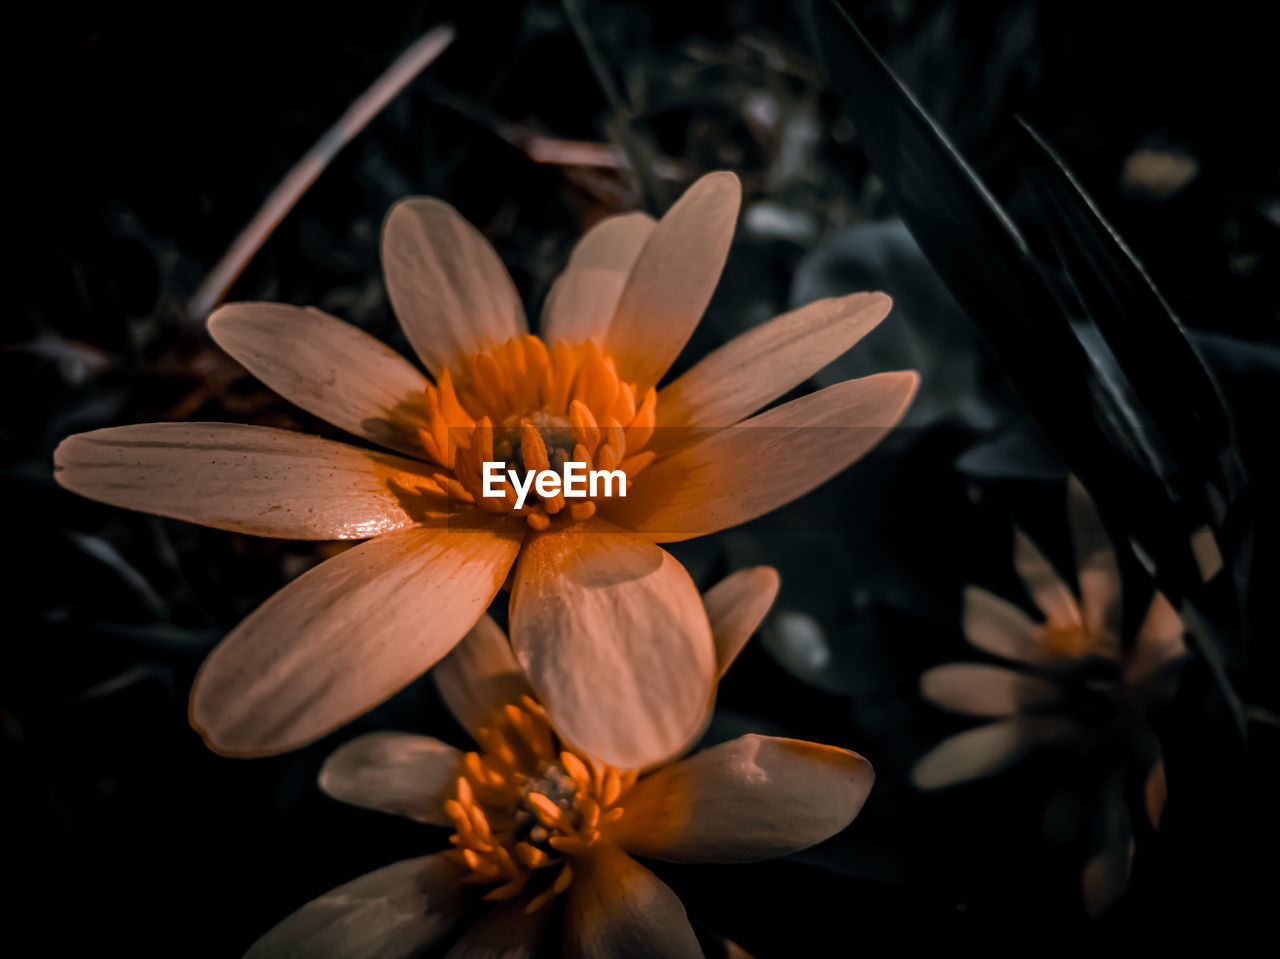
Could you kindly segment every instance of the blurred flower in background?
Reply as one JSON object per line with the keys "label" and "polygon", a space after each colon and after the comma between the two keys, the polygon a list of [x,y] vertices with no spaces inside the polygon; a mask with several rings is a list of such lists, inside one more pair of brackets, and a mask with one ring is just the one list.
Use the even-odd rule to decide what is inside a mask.
{"label": "blurred flower in background", "polygon": [[[860,294],[820,301],[764,324],[714,352],[660,391],[655,388],[697,325],[727,256],[740,202],[738,178],[723,171],[700,178],[658,223],[642,213],[606,219],[582,239],[544,306],[543,339],[528,334],[519,297],[491,245],[449,206],[435,199],[404,200],[386,218],[382,247],[388,290],[403,327],[435,383],[367,333],[319,311],[274,304],[232,304],[211,317],[210,332],[224,348],[281,395],[356,436],[417,458],[389,456],[292,432],[225,424],[154,424],[108,429],[71,437],[56,452],[57,478],[67,488],[105,502],[250,534],[308,539],[373,539],[293,582],[246,619],[208,658],[192,691],[191,720],[215,750],[234,755],[266,755],[304,745],[384,700],[432,666],[469,629],[511,575],[511,635],[516,654],[566,740],[611,762],[638,767],[668,757],[694,733],[712,682],[712,642],[691,577],[657,542],[686,539],[745,522],[809,491],[869,451],[906,411],[919,379],[913,372],[881,373],[845,382],[752,416],[850,347],[888,313],[884,295]],[[624,498],[567,504],[561,493],[518,508],[513,494],[484,496],[482,464],[497,459],[537,471],[574,461],[643,478]]]}
{"label": "blurred flower in background", "polygon": [[1165,773],[1159,741],[1147,721],[1148,709],[1170,698],[1187,651],[1181,618],[1166,598],[1157,590],[1136,634],[1126,643],[1123,638],[1121,579],[1114,553],[1087,493],[1073,476],[1068,483],[1069,510],[1077,569],[1078,594],[1074,594],[1037,547],[1020,530],[1016,534],[1014,565],[1044,621],[1036,622],[1011,603],[975,585],[965,589],[963,632],[972,646],[1010,663],[1010,667],[975,663],[950,663],[931,668],[919,678],[922,696],[946,710],[995,720],[942,741],[915,764],[911,779],[924,791],[948,787],[1000,772],[1037,749],[1062,746],[1118,758],[1124,765],[1106,777],[1099,796],[1092,855],[1082,871],[1082,892],[1088,913],[1096,916],[1115,902],[1126,889],[1134,852],[1133,831],[1127,807],[1128,767],[1138,772],[1145,813],[1152,827],[1158,829],[1166,798]]}
{"label": "blurred flower in background", "polygon": [[[447,851],[398,862],[356,879],[303,906],[257,941],[247,955],[341,957],[417,954],[463,929],[449,956],[538,954],[554,900],[564,895],[564,956],[640,955],[700,959],[704,954],[676,893],[632,856],[682,863],[741,863],[787,855],[830,837],[854,820],[875,781],[870,762],[847,750],[792,739],[747,735],[648,771],[621,770],[562,744],[499,627],[486,615],[433,673],[441,695],[480,749],[466,754],[431,737],[385,732],[356,737],[335,751],[320,772],[320,786],[333,797],[361,806],[455,829]],[[777,592],[777,574],[763,567],[737,572],[706,593],[706,610],[714,629],[718,674],[723,674],[759,624]]]}

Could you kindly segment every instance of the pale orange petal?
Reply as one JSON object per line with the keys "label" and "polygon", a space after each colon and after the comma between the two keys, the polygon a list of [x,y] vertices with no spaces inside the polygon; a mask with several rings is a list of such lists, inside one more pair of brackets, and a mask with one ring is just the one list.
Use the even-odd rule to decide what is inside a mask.
{"label": "pale orange petal", "polygon": [[844,829],[857,816],[875,781],[870,762],[848,750],[792,739],[748,735],[711,748],[648,775],[621,798],[624,814],[606,837],[635,855],[677,862],[748,862],[791,854],[826,839]]}
{"label": "pale orange petal", "polygon": [[929,669],[920,678],[921,695],[938,706],[968,715],[994,717],[1011,715],[1024,709],[1055,703],[1062,698],[1058,687],[1036,677],[998,666],[974,663],[949,663]]}
{"label": "pale orange petal", "polygon": [[846,381],[792,401],[695,442],[654,463],[640,475],[626,497],[609,501],[602,511],[613,522],[663,543],[707,534],[747,522],[811,491],[870,451],[904,415],[919,382],[915,372],[892,372]]}
{"label": "pale orange petal", "polygon": [[556,280],[547,296],[542,315],[542,339],[549,345],[559,341],[575,343],[591,339],[603,344],[625,282],[641,249],[656,225],[654,219],[641,211],[608,217],[591,228],[577,243],[564,270]]}
{"label": "pale orange petal", "polygon": [[995,774],[1014,765],[1039,745],[1068,741],[1078,733],[1076,727],[1066,720],[1055,717],[1015,716],[968,730],[945,739],[922,757],[914,766],[911,775],[912,782],[922,790],[940,789]]}
{"label": "pale orange petal", "polygon": [[446,937],[465,913],[465,904],[455,867],[439,854],[396,862],[340,886],[299,908],[255,942],[244,959],[293,959],[300,956],[323,956],[329,959],[405,959],[419,954]]}
{"label": "pale orange petal", "polygon": [[532,695],[533,691],[514,656],[508,639],[499,626],[486,613],[450,653],[435,666],[431,674],[447,705],[462,726],[475,738],[479,729],[493,723],[495,714],[501,712],[507,704],[519,703],[523,695]]}
{"label": "pale orange petal", "polygon": [[653,956],[668,959],[703,959],[703,953],[679,899],[672,890],[647,869],[613,846],[598,843],[591,855],[575,861],[576,877],[568,891],[565,918],[563,953],[569,959],[648,959]]}
{"label": "pale orange petal", "polygon": [[1082,623],[1079,608],[1072,593],[1037,546],[1020,530],[1015,530],[1015,542],[1014,565],[1034,603],[1041,610],[1050,628],[1065,630],[1079,627]]}
{"label": "pale orange petal", "polygon": [[980,587],[970,586],[965,588],[962,627],[966,639],[978,649],[1009,660],[1035,665],[1052,665],[1060,662],[1060,658],[1052,654],[1041,641],[1044,628],[1013,604]]}
{"label": "pale orange petal", "polygon": [[1068,478],[1068,511],[1076,561],[1081,613],[1086,628],[1102,650],[1114,656],[1119,650],[1121,638],[1122,594],[1120,574],[1115,554],[1092,501],[1075,475]]}
{"label": "pale orange petal", "polygon": [[706,175],[693,184],[660,220],[641,249],[623,289],[605,340],[606,351],[615,358],[620,378],[637,383],[641,393],[657,383],[676,358],[697,325],[712,296],[727,257],[741,201],[741,187],[736,175],[724,171]]}
{"label": "pale orange petal", "polygon": [[643,767],[666,759],[681,748],[700,723],[714,684],[715,651],[706,612],[687,571],[672,557],[657,546],[597,521],[587,526],[531,536],[519,558],[510,603],[511,639],[515,654],[559,733],[574,747],[622,769]]}
{"label": "pale orange petal", "polygon": [[723,675],[758,628],[774,602],[780,586],[779,575],[773,567],[760,566],[738,571],[722,580],[704,594],[703,602],[708,614],[716,649],[718,677]]}
{"label": "pale orange petal", "polygon": [[415,197],[399,201],[387,216],[382,233],[382,257],[385,280],[392,306],[414,349],[433,375],[456,367],[459,359],[475,352],[491,350],[527,332],[522,306],[512,281],[489,242],[451,206],[435,198]]}
{"label": "pale orange petal", "polygon": [[381,536],[320,564],[272,596],[215,648],[198,673],[191,695],[191,721],[215,751],[234,755],[261,755],[281,752],[309,743],[378,704],[429,669],[473,626],[499,589],[519,549],[520,533],[498,528],[414,528]]}
{"label": "pale orange petal", "polygon": [[777,317],[738,336],[707,356],[658,393],[657,422],[662,425],[651,445],[670,445],[681,441],[693,428],[729,426],[738,422],[805,381],[849,349],[888,314],[892,300],[884,293],[860,293],[842,297],[823,299]]}
{"label": "pale orange petal", "polygon": [[1138,684],[1160,671],[1162,667],[1177,661],[1187,654],[1184,625],[1178,612],[1161,592],[1156,592],[1127,657],[1124,669],[1126,683]]}
{"label": "pale orange petal", "polygon": [[356,327],[316,309],[273,303],[232,303],[217,309],[207,322],[211,336],[225,350],[268,387],[305,410],[359,437],[421,458],[424,453],[418,431],[426,416],[421,400],[430,383],[413,365],[380,341]]}
{"label": "pale orange petal", "polygon": [[443,959],[531,959],[538,954],[542,943],[545,927],[550,910],[542,907],[529,914],[525,912],[526,901],[521,897],[492,908],[472,923]]}
{"label": "pale orange petal", "polygon": [[225,423],[158,423],[102,429],[69,437],[55,450],[55,479],[67,489],[107,504],[248,534],[297,539],[361,539],[398,529],[443,512],[446,504],[441,494],[419,492],[424,484],[433,489],[427,465],[292,431]]}
{"label": "pale orange petal", "polygon": [[374,732],[348,741],[332,753],[324,763],[318,778],[320,788],[335,799],[367,808],[404,816],[426,823],[449,825],[451,821],[442,805],[454,785],[461,765],[462,752],[432,737],[396,732]]}

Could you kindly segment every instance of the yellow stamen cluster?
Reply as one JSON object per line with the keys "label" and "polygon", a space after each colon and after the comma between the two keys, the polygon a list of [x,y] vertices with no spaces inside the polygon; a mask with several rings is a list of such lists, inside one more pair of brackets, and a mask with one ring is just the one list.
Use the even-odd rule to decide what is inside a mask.
{"label": "yellow stamen cluster", "polygon": [[483,463],[500,461],[515,470],[561,472],[567,461],[580,461],[586,470],[623,470],[629,481],[653,460],[654,453],[643,449],[654,432],[656,397],[653,387],[638,397],[636,385],[619,379],[614,361],[591,340],[578,345],[558,341],[550,349],[536,336],[528,335],[508,340],[499,348],[467,357],[453,373],[444,371],[427,391],[421,442],[430,459],[453,473],[441,479],[449,496],[491,512],[521,514],[535,531],[548,528],[557,516],[581,522],[594,514],[597,505],[587,498],[567,505],[561,493],[545,499],[531,492],[523,507],[516,509],[516,492],[504,480],[502,497],[484,497]]}
{"label": "yellow stamen cluster", "polygon": [[527,696],[519,705],[509,704],[494,724],[480,731],[481,751],[466,754],[454,797],[444,804],[457,832],[449,839],[455,847],[445,854],[465,870],[464,883],[498,884],[483,897],[488,900],[507,900],[523,893],[531,893],[525,912],[535,911],[570,885],[574,872],[565,858],[583,852],[600,839],[601,829],[624,815],[618,801],[635,782],[636,775],[597,763],[561,747],[541,707]]}

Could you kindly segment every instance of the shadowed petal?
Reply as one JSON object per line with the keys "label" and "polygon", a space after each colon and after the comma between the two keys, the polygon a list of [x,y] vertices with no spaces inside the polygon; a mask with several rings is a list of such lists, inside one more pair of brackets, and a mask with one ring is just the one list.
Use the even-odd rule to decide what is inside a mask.
{"label": "shadowed petal", "polygon": [[397,732],[375,732],[347,741],[325,760],[318,779],[320,788],[335,799],[367,808],[404,816],[426,823],[449,825],[451,821],[443,810],[443,799],[455,783],[462,756],[459,750],[431,737]]}
{"label": "shadowed petal", "polygon": [[679,898],[651,872],[617,848],[606,844],[598,844],[593,855],[575,861],[576,876],[567,894],[563,951],[569,959],[703,959],[703,954]]}
{"label": "shadowed petal", "polygon": [[415,415],[429,382],[413,365],[377,339],[350,324],[315,309],[272,303],[233,303],[217,309],[207,322],[210,334],[218,344],[272,390],[307,411],[355,435],[417,457],[425,455],[417,432],[424,417]]}
{"label": "shadowed petal", "polygon": [[67,437],[55,451],[55,479],[67,489],[100,502],[241,533],[295,539],[361,539],[409,526],[431,515],[441,515],[447,504],[430,479],[429,466],[296,432],[237,424],[209,423],[158,423],[102,429]]}
{"label": "shadowed petal", "polygon": [[519,549],[520,536],[504,527],[468,528],[411,528],[376,538],[319,565],[273,595],[215,648],[198,673],[191,697],[191,720],[213,750],[230,755],[261,755],[285,751],[311,742],[386,699],[435,664],[472,627],[499,589]]}
{"label": "shadowed petal", "polygon": [[322,956],[328,959],[408,959],[445,937],[460,918],[464,904],[455,868],[440,853],[394,863],[338,887],[299,908],[254,943],[244,959],[289,959],[300,956]]}
{"label": "shadowed petal", "polygon": [[937,705],[964,714],[995,717],[1015,714],[1025,708],[1045,705],[1059,701],[1061,696],[1058,688],[1042,679],[999,666],[973,663],[951,663],[932,668],[923,673],[920,680],[921,695]]}
{"label": "shadowed petal", "polygon": [[578,241],[564,270],[556,280],[547,296],[542,315],[542,338],[549,346],[561,340],[574,343],[590,339],[602,344],[608,331],[624,285],[640,251],[656,225],[653,218],[641,211],[608,217],[595,225]]}
{"label": "shadowed petal", "polygon": [[967,640],[978,649],[1006,659],[1033,665],[1050,665],[1061,661],[1047,650],[1041,640],[1044,627],[1034,621],[1015,605],[980,587],[969,586],[964,589],[964,602],[962,629]]}
{"label": "shadowed petal", "polygon": [[637,383],[639,394],[656,384],[682,350],[709,303],[729,252],[741,199],[741,187],[736,175],[725,171],[707,174],[694,183],[660,220],[644,244],[625,283],[605,339],[605,351],[615,359],[619,378]]}
{"label": "shadowed petal", "polygon": [[1087,630],[1107,653],[1114,655],[1119,651],[1121,635],[1122,597],[1120,573],[1114,552],[1092,501],[1078,479],[1073,475],[1068,478],[1068,510],[1077,567],[1081,614]]}
{"label": "shadowed petal", "polygon": [[780,586],[779,575],[773,567],[761,566],[738,571],[723,579],[702,596],[710,623],[716,650],[718,677],[723,675],[758,628],[774,602]]}
{"label": "shadowed petal", "polygon": [[626,497],[608,502],[604,509],[609,520],[659,542],[677,541],[714,532],[749,521],[811,491],[870,451],[904,415],[919,382],[915,372],[890,372],[842,382],[777,407],[682,448],[643,471]]}
{"label": "shadowed petal", "polygon": [[670,443],[687,434],[683,428],[732,426],[805,381],[849,349],[888,314],[892,300],[884,293],[859,293],[843,297],[823,299],[777,317],[738,336],[704,358],[658,394],[657,420],[662,426],[653,441]]}
{"label": "shadowed petal", "polygon": [[665,767],[640,780],[620,801],[626,812],[607,837],[635,855],[677,862],[750,862],[794,853],[824,840],[845,828],[857,816],[875,781],[871,764],[852,751],[808,742],[752,734],[724,743]]}
{"label": "shadowed petal", "polygon": [[539,953],[549,910],[544,907],[526,915],[524,898],[497,905],[470,925],[443,959],[530,959]]}
{"label": "shadowed petal", "polygon": [[514,652],[561,737],[588,754],[621,768],[639,768],[664,760],[679,750],[699,726],[714,685],[715,650],[706,613],[690,576],[676,560],[660,548],[598,521],[588,526],[532,536],[522,552],[515,573],[510,605],[511,639]]}
{"label": "shadowed petal", "polygon": [[494,717],[509,703],[518,703],[523,695],[534,695],[523,670],[516,661],[507,637],[493,619],[485,614],[450,653],[435,666],[431,674],[447,705],[462,726],[477,740],[477,730],[493,722]]}
{"label": "shadowed petal", "polygon": [[1159,672],[1162,668],[1183,658],[1187,652],[1184,626],[1180,616],[1162,593],[1156,592],[1125,663],[1124,674],[1127,684],[1138,684]]}
{"label": "shadowed petal", "polygon": [[1051,629],[1066,631],[1079,628],[1082,623],[1079,608],[1072,593],[1037,546],[1020,530],[1015,530],[1015,549],[1014,562],[1016,570],[1036,606],[1040,609]]}
{"label": "shadowed petal", "polygon": [[382,262],[388,292],[394,311],[414,349],[433,375],[456,367],[460,358],[475,352],[491,350],[511,338],[524,335],[527,331],[520,299],[506,271],[489,242],[448,204],[435,198],[415,197],[401,200],[389,212],[382,230]]}
{"label": "shadowed petal", "polygon": [[911,779],[919,789],[928,790],[943,788],[994,774],[1012,766],[1038,745],[1065,740],[1075,734],[1074,724],[1057,717],[1036,717],[1016,716],[959,733],[942,741],[917,762],[912,771]]}

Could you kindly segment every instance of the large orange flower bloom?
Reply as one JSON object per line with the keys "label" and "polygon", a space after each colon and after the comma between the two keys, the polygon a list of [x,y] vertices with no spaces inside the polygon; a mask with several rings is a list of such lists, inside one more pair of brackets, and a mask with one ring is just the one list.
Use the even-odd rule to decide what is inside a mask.
{"label": "large orange flower bloom", "polygon": [[[345,802],[453,828],[450,850],[397,862],[344,884],[300,908],[253,944],[247,959],[303,955],[328,959],[420,955],[458,935],[449,957],[538,955],[555,898],[564,896],[563,954],[570,957],[635,956],[699,959],[704,956],[677,895],[633,856],[676,862],[741,863],[788,855],[845,829],[859,812],[875,780],[870,763],[852,751],[798,740],[746,735],[639,776],[563,747],[498,626],[486,616],[432,673],[446,701],[480,748],[467,754],[431,737],[391,732],[367,734],[344,744],[328,759],[319,776],[322,789]],[[735,573],[706,594],[715,639],[717,672],[721,674],[757,627],[776,591],[776,573],[763,567]]]}
{"label": "large orange flower bloom", "polygon": [[[369,539],[290,583],[238,626],[205,662],[192,691],[191,719],[213,749],[232,755],[265,755],[307,744],[392,695],[432,666],[474,625],[511,573],[510,642],[556,727],[569,743],[619,766],[638,767],[669,757],[695,729],[713,681],[711,632],[689,575],[658,543],[709,533],[755,518],[816,487],[863,455],[897,422],[915,393],[917,374],[893,371],[841,383],[761,413],[757,412],[841,354],[884,317],[891,303],[880,293],[819,301],[757,327],[725,345],[659,391],[655,386],[686,343],[711,296],[729,248],[740,199],[738,178],[722,171],[702,178],[657,222],[640,212],[609,218],[584,235],[547,300],[541,338],[529,334],[515,289],[490,244],[450,207],[436,199],[410,198],[394,206],[383,227],[383,259],[390,301],[433,381],[373,337],[320,311],[276,304],[232,304],[214,313],[209,330],[218,343],[278,393],[346,431],[405,455],[388,455],[287,431],[231,424],[150,424],[100,430],[67,438],[56,452],[57,478],[65,487],[108,503],[250,534],[307,539]],[[573,460],[628,473],[627,497],[573,502],[535,497],[516,511],[513,496],[485,497],[479,463],[497,458],[535,470]]]}

